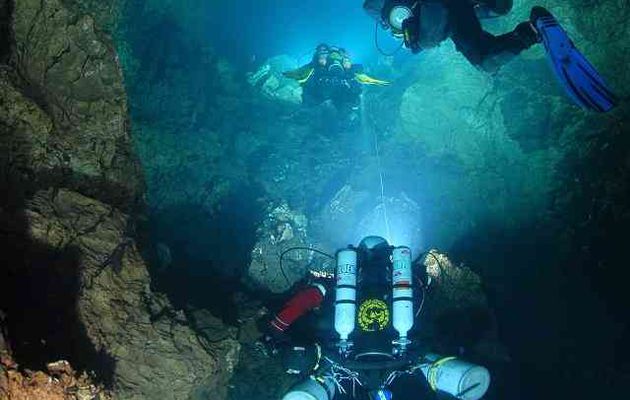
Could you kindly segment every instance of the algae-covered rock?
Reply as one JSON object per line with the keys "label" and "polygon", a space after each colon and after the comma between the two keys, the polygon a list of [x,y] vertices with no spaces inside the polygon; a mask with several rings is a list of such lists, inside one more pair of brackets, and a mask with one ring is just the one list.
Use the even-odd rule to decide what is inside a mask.
{"label": "algae-covered rock", "polygon": [[2,135],[2,141],[0,141],[0,154],[6,166],[9,162],[7,157],[10,153],[12,166],[27,178],[35,178],[35,171],[43,172],[60,168],[63,164],[61,159],[54,157],[48,143],[54,129],[53,122],[49,115],[44,111],[36,103],[14,87],[7,70],[0,70],[0,108],[0,131]]}
{"label": "algae-covered rock", "polygon": [[146,265],[139,253],[136,243],[127,233],[128,216],[105,204],[70,191],[41,191],[29,201],[26,210],[31,235],[36,241],[60,248],[73,247],[78,257],[81,285],[77,306],[80,318],[96,350],[107,354],[114,359],[115,392],[122,398],[162,398],[179,399],[186,398],[200,386],[216,385],[214,389],[221,393],[221,384],[230,376],[229,359],[237,356],[238,344],[228,335],[212,344],[212,354],[190,325],[182,310],[175,310],[164,296],[152,292],[149,286],[150,281]]}
{"label": "algae-covered rock", "polygon": [[430,284],[428,288],[423,289],[426,298],[422,303],[422,310],[423,314],[419,322],[421,329],[420,333],[423,338],[444,351],[465,351],[489,361],[504,362],[509,360],[508,351],[499,339],[496,317],[488,301],[481,277],[467,266],[454,264],[446,255],[435,250],[430,250],[423,261]]}
{"label": "algae-covered rock", "polygon": [[121,72],[112,45],[95,27],[94,20],[88,15],[77,14],[66,8],[57,0],[43,2],[27,0],[14,3],[12,30],[15,43],[15,51],[11,58],[18,77],[15,85],[24,90],[30,99],[44,109],[54,125],[54,134],[47,135],[45,144],[40,141],[30,144],[35,152],[45,153],[46,163],[51,166],[50,171],[41,171],[49,175],[58,176],[83,193],[99,198],[124,203],[137,196],[142,189],[137,162],[132,152],[128,130],[127,103]]}
{"label": "algae-covered rock", "polygon": [[301,104],[302,89],[298,82],[283,76],[283,72],[289,71],[298,68],[297,61],[290,57],[285,55],[281,55],[269,59],[253,73],[248,74],[248,82],[253,86],[258,87],[263,96],[275,101],[281,101],[293,104]]}
{"label": "algae-covered rock", "polygon": [[127,0],[61,0],[66,7],[80,14],[87,14],[93,17],[97,22],[99,28],[109,33],[113,32],[117,25],[121,16],[121,6],[124,5]]}
{"label": "algae-covered rock", "polygon": [[403,192],[395,193],[385,196],[378,195],[373,192],[347,184],[342,187],[327,204],[326,203],[313,218],[311,233],[312,239],[329,252],[350,244],[357,245],[365,236],[374,235],[386,237],[390,244],[410,246],[414,251],[422,247],[422,211],[418,203],[413,200]]}
{"label": "algae-covered rock", "polygon": [[4,312],[0,308],[0,359],[10,356],[10,348],[6,338],[7,333],[5,321],[6,316]]}
{"label": "algae-covered rock", "polygon": [[293,210],[286,204],[275,205],[271,204],[268,208],[267,214],[257,230],[258,239],[252,251],[247,277],[255,286],[262,287],[276,293],[282,292],[290,288],[292,284],[306,276],[308,260],[312,255],[307,251],[296,251],[289,257],[284,257],[281,269],[280,258],[283,252],[293,247],[308,247],[307,227],[308,223],[307,218],[302,214]]}
{"label": "algae-covered rock", "polygon": [[67,361],[63,360],[47,364],[47,371],[19,371],[17,364],[11,363],[10,359],[3,359],[0,363],[0,394],[2,399],[28,400],[32,399],[43,400],[109,400],[114,398],[100,386],[93,383],[86,373],[78,374]]}
{"label": "algae-covered rock", "polygon": [[[174,309],[166,296],[156,293],[151,289],[148,268],[136,239],[135,216],[125,213],[134,211],[143,192],[142,178],[131,145],[126,96],[116,54],[108,37],[101,33],[89,11],[91,7],[88,3],[52,1],[25,1],[13,2],[11,25],[0,25],[0,29],[9,28],[13,45],[6,64],[0,70],[0,170],[4,184],[0,212],[2,253],[12,261],[0,274],[0,295],[9,320],[16,329],[9,336],[29,365],[37,363],[49,353],[64,353],[83,368],[94,369],[102,380],[111,385],[120,399],[162,398],[183,399],[196,396],[200,391],[209,390],[220,399],[224,394],[240,349],[233,333],[216,320],[215,331],[226,333],[213,343],[197,334],[182,310]],[[97,20],[102,21],[107,10],[113,10],[114,2],[100,3]],[[6,3],[1,2],[0,24],[7,23],[4,15]],[[89,397],[79,387],[76,396]],[[33,286],[32,294],[23,288]]]}

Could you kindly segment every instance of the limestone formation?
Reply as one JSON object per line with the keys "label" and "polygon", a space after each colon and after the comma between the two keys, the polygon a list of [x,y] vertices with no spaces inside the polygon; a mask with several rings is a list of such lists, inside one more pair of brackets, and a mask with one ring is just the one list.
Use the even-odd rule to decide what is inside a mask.
{"label": "limestone formation", "polygon": [[[182,310],[174,309],[166,297],[151,290],[148,267],[136,237],[135,220],[144,191],[140,169],[132,150],[126,97],[121,71],[111,42],[86,11],[92,8],[80,2],[55,0],[39,1],[14,1],[10,28],[12,43],[7,65],[0,66],[0,169],[3,196],[0,205],[2,251],[12,262],[0,272],[1,309],[6,312],[8,338],[21,350],[17,356],[32,348],[19,335],[39,336],[27,327],[45,324],[41,320],[54,320],[68,332],[41,333],[41,349],[60,344],[74,365],[77,361],[87,369],[112,375],[96,377],[109,381],[118,399],[189,399],[208,389],[218,398],[223,397],[240,349],[229,330],[219,340],[211,342],[197,335]],[[48,375],[29,375],[8,371],[10,390],[17,390],[27,382],[49,382]],[[31,294],[11,285],[16,283],[46,288],[44,292]],[[10,398],[55,398],[24,391]],[[56,277],[55,281],[42,285],[49,275]],[[5,351],[7,343],[1,339],[0,351]],[[0,10],[6,10],[2,1]]]}
{"label": "limestone formation", "polygon": [[290,288],[293,283],[302,279],[307,272],[307,265],[311,254],[307,251],[295,251],[289,256],[283,257],[282,267],[280,261],[281,254],[292,247],[308,247],[307,225],[308,221],[304,215],[289,208],[288,204],[270,205],[266,217],[257,230],[258,240],[252,251],[252,260],[249,266],[247,280],[257,287],[261,287],[276,293],[280,293]]}

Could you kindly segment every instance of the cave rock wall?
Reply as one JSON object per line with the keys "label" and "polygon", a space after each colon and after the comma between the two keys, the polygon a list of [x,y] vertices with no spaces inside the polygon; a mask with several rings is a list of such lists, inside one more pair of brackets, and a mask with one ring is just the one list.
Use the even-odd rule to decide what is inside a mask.
{"label": "cave rock wall", "polygon": [[25,0],[17,2],[0,2],[0,27],[7,52],[0,57],[0,139],[0,174],[1,178],[0,231],[3,253],[9,261],[0,272],[0,308],[5,314],[8,341],[14,346],[16,361],[30,368],[47,357],[62,356],[88,370],[95,370],[114,390],[118,399],[156,398],[169,399],[195,398],[201,390],[210,390],[221,399],[238,351],[238,344],[229,336],[213,344],[198,338],[182,311],[174,309],[166,298],[151,290],[148,264],[143,259],[135,228],[135,216],[141,208],[144,189],[141,171],[132,149],[126,95],[117,56],[110,39],[94,20],[104,21],[114,2],[103,3],[92,18],[89,3],[53,0],[38,1]]}

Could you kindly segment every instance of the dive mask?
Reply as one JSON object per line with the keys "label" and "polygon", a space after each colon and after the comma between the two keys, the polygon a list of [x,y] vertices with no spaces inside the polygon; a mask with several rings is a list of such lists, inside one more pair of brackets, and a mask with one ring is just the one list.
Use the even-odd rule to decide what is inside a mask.
{"label": "dive mask", "polygon": [[343,72],[344,70],[343,63],[343,59],[344,57],[338,52],[334,51],[333,50],[328,57],[329,64],[328,69],[331,72]]}

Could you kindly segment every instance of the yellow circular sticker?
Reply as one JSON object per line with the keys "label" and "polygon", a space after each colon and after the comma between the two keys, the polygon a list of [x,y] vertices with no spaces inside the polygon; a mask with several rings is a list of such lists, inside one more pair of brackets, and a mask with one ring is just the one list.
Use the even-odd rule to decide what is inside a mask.
{"label": "yellow circular sticker", "polygon": [[387,326],[389,322],[389,310],[387,305],[384,301],[377,299],[368,299],[361,304],[359,308],[358,322],[361,329],[367,332],[380,330],[384,330]]}

